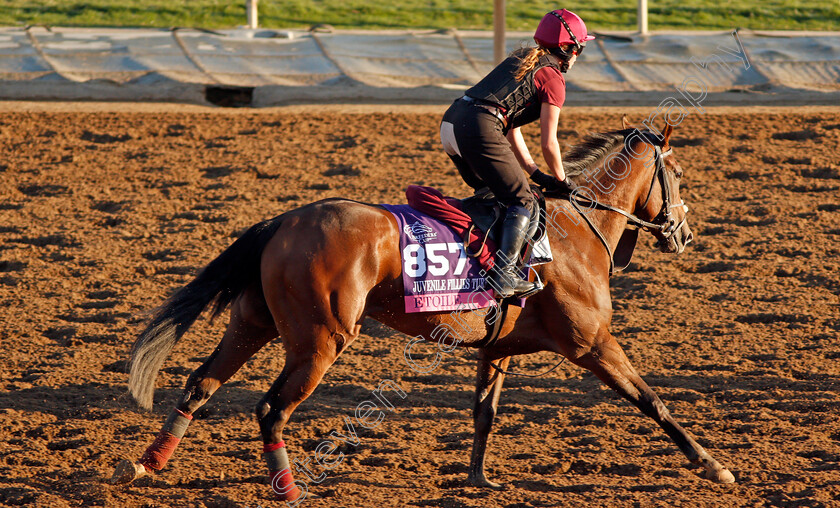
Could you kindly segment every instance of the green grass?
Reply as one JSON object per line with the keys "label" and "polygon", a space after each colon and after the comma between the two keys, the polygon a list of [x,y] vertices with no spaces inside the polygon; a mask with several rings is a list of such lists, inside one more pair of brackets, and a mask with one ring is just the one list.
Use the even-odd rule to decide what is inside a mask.
{"label": "green grass", "polygon": [[[267,28],[306,28],[319,23],[329,24],[337,28],[376,29],[490,29],[492,25],[492,0],[401,0],[396,7],[393,0],[260,0],[260,26]],[[16,26],[34,24],[61,26],[160,27],[182,26],[212,28],[231,28],[245,24],[245,0],[0,0],[0,26]],[[649,29],[726,29],[735,28],[794,30],[840,30],[840,0],[746,0],[742,1],[686,0],[650,0]],[[636,0],[590,0],[563,5],[583,16],[590,30],[634,30],[636,26]],[[560,5],[556,2],[509,0],[507,4],[507,27],[511,30],[533,30],[544,13]]]}

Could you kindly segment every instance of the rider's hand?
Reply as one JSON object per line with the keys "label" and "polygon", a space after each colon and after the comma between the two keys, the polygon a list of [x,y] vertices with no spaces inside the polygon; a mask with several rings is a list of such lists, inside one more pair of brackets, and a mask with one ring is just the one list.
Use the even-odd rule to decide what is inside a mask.
{"label": "rider's hand", "polygon": [[574,190],[568,177],[562,181],[557,180],[554,176],[547,175],[539,170],[536,170],[529,176],[535,183],[541,187],[544,192],[555,193],[564,193],[569,194]]}

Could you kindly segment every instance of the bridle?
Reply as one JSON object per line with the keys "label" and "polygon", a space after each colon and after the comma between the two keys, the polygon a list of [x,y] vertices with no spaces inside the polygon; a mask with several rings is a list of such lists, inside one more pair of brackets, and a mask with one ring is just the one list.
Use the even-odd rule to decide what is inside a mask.
{"label": "bridle", "polygon": [[[664,158],[672,154],[672,147],[663,152],[660,146],[649,138],[651,134],[637,130],[633,131],[644,136],[646,142],[653,146],[655,152],[654,157],[655,168],[647,195],[642,207],[646,206],[651,197],[654,185],[658,179],[662,192],[663,203],[662,208],[653,221],[646,221],[633,214],[616,207],[573,193],[569,195],[569,200],[572,205],[581,215],[599,239],[608,252],[610,260],[610,267],[609,276],[613,275],[615,266],[612,252],[608,243],[603,234],[592,221],[581,207],[581,204],[585,204],[587,208],[593,208],[606,210],[618,213],[627,218],[628,223],[648,232],[661,234],[660,242],[670,240],[686,222],[688,209],[683,200],[678,203],[674,203],[670,183],[672,177],[665,167]],[[673,215],[673,208],[683,207],[686,213],[681,221],[677,223]],[[624,139],[633,139],[632,135]]]}
{"label": "bridle", "polygon": [[[652,224],[652,226],[648,226],[641,228],[652,233],[657,230],[662,234],[664,240],[670,240],[673,235],[683,226],[687,219],[687,206],[682,198],[679,203],[672,203],[673,199],[670,179],[674,177],[665,168],[663,158],[672,154],[672,147],[663,152],[660,146],[653,144],[655,152],[655,162],[657,166],[654,177],[659,179],[660,184],[663,194],[663,205],[661,211],[654,220],[655,221],[661,217],[660,221],[646,224]],[[678,223],[675,222],[672,210],[679,207],[684,208],[686,212],[682,220]],[[653,181],[652,181],[645,201],[642,205],[642,209],[646,206],[650,199],[653,189]],[[644,223],[640,218],[636,220]]]}

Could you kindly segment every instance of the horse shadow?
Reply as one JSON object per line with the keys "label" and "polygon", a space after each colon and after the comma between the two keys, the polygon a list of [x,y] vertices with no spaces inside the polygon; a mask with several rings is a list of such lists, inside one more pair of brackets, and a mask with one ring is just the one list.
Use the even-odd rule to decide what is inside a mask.
{"label": "horse shadow", "polygon": [[[0,392],[0,411],[29,411],[52,415],[59,421],[78,420],[97,420],[108,419],[111,413],[126,411],[139,413],[147,416],[152,415],[166,417],[174,404],[183,392],[182,387],[165,387],[156,389],[155,404],[151,412],[139,408],[125,387],[101,382],[78,383],[59,386],[40,386],[7,392]],[[216,406],[229,406],[228,413],[246,413],[251,414],[263,392],[239,386],[240,383],[234,382],[223,385],[216,394]],[[198,413],[195,418],[200,419],[205,417]]]}
{"label": "horse shadow", "polygon": [[[152,411],[143,410],[136,405],[124,386],[98,382],[86,382],[57,386],[36,386],[0,394],[0,428],[5,436],[2,456],[6,467],[0,478],[0,505],[14,505],[55,504],[56,497],[76,502],[81,506],[110,506],[111,492],[106,484],[111,471],[109,466],[117,455],[141,445],[149,435],[154,435],[182,390],[174,387],[158,389],[156,403]],[[250,418],[261,393],[235,384],[219,390],[220,403],[195,416],[197,420],[210,419],[217,426],[219,419],[246,414]],[[187,485],[193,488],[220,488],[237,483],[264,480],[259,479],[199,480],[213,484]],[[172,488],[166,481],[149,477],[142,479],[145,486],[157,488]],[[255,425],[249,439],[258,440],[258,433]],[[73,466],[68,474],[67,466]]]}

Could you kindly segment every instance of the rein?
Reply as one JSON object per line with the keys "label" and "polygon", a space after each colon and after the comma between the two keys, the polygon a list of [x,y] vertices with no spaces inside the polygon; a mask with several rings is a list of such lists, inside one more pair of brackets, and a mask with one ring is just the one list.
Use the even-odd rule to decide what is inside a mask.
{"label": "rein", "polygon": [[662,209],[657,217],[664,215],[662,222],[652,222],[641,219],[633,214],[616,207],[572,193],[569,197],[569,201],[575,209],[583,218],[598,238],[607,251],[610,262],[609,275],[613,276],[615,267],[614,256],[605,237],[580,206],[581,202],[591,208],[606,210],[618,213],[626,218],[632,225],[649,232],[660,232],[667,241],[682,227],[688,217],[684,217],[678,224],[672,218],[672,209],[676,207],[686,207],[684,200],[676,204],[671,204],[672,198],[663,159],[673,153],[671,148],[663,152],[660,146],[652,144],[655,151],[655,162],[656,166],[643,208],[648,202],[652,194],[655,181],[659,179],[663,194],[663,205]]}

